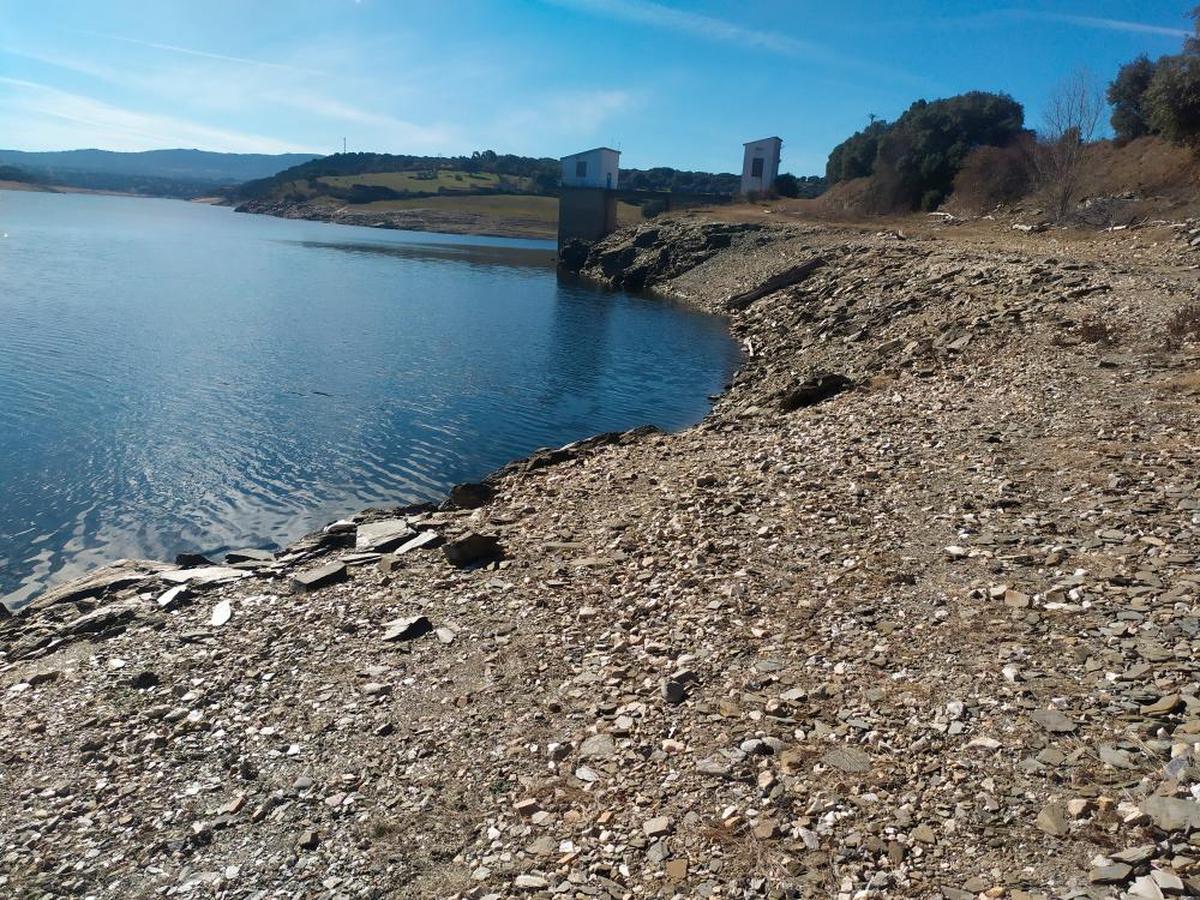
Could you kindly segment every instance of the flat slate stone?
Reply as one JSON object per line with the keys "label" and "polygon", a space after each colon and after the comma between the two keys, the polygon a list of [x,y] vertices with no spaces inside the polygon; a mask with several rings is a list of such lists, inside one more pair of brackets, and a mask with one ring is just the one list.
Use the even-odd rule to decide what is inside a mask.
{"label": "flat slate stone", "polygon": [[1141,808],[1152,820],[1155,826],[1164,831],[1191,831],[1200,830],[1200,805],[1197,801],[1157,796],[1152,796],[1141,802]]}
{"label": "flat slate stone", "polygon": [[206,585],[248,577],[249,573],[245,571],[223,566],[208,566],[195,568],[167,571],[160,574],[161,579],[170,583],[175,584]]}
{"label": "flat slate stone", "polygon": [[347,581],[349,577],[347,567],[342,562],[334,562],[318,568],[295,574],[292,580],[292,586],[295,591],[301,593],[313,591],[335,584]]}
{"label": "flat slate stone", "polygon": [[356,531],[355,548],[360,551],[389,552],[414,537],[416,533],[409,524],[407,519],[396,518],[361,524]]}
{"label": "flat slate stone", "polygon": [[63,626],[62,633],[75,635],[96,634],[126,623],[136,617],[140,603],[134,599],[126,602],[108,604],[81,616]]}
{"label": "flat slate stone", "polygon": [[864,773],[871,770],[871,757],[863,751],[853,747],[845,746],[840,746],[831,750],[823,756],[822,760],[824,764],[848,773]]}
{"label": "flat slate stone", "polygon": [[225,555],[225,562],[230,565],[239,563],[254,562],[273,562],[275,559],[274,553],[270,551],[250,548],[231,551]]}
{"label": "flat slate stone", "polygon": [[1150,861],[1157,855],[1157,846],[1153,844],[1145,844],[1110,854],[1114,861],[1126,863],[1132,866],[1137,866]]}
{"label": "flat slate stone", "polygon": [[397,547],[393,554],[399,556],[417,550],[436,546],[441,543],[443,539],[439,532],[431,530],[420,532],[414,537]]}
{"label": "flat slate stone", "polygon": [[386,641],[411,640],[427,634],[433,630],[432,624],[426,616],[420,615],[393,620],[383,625],[386,629],[382,639]]}
{"label": "flat slate stone", "polygon": [[608,759],[614,756],[616,752],[615,744],[611,736],[604,733],[589,736],[584,740],[580,748],[580,758],[585,760],[596,759]]}
{"label": "flat slate stone", "polygon": [[157,604],[162,610],[170,611],[178,607],[188,600],[192,598],[193,594],[186,585],[178,585],[169,589],[157,598]]}
{"label": "flat slate stone", "polygon": [[1107,885],[1122,884],[1132,876],[1133,869],[1126,863],[1115,863],[1110,865],[1097,867],[1091,870],[1089,874],[1089,880],[1092,884]]}
{"label": "flat slate stone", "polygon": [[1040,830],[1049,835],[1060,837],[1066,835],[1069,831],[1069,826],[1066,817],[1066,812],[1062,803],[1052,802],[1045,805],[1037,816],[1035,823]]}
{"label": "flat slate stone", "polygon": [[1032,719],[1050,733],[1070,733],[1076,730],[1077,724],[1057,710],[1038,710],[1032,713]]}
{"label": "flat slate stone", "polygon": [[126,565],[116,565],[106,567],[51,589],[38,596],[30,603],[28,608],[42,608],[56,604],[97,597],[108,592],[131,587],[151,577],[152,572],[138,570]]}

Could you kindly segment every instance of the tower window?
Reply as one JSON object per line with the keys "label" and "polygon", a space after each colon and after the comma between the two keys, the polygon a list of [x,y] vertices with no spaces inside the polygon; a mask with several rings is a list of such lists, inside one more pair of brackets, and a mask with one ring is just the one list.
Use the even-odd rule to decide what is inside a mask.
{"label": "tower window", "polygon": [[755,158],[752,160],[751,173],[751,177],[760,178],[763,176],[764,166],[764,158]]}
{"label": "tower window", "polygon": [[576,177],[583,178],[587,176],[587,160],[579,160],[576,164]]}

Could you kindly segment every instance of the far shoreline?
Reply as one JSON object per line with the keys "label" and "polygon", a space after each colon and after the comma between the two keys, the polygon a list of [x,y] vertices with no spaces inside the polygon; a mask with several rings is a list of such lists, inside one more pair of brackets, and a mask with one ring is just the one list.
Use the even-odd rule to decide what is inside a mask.
{"label": "far shoreline", "polygon": [[205,206],[230,207],[234,212],[365,228],[460,236],[469,236],[554,242],[557,237],[557,223],[547,224],[478,215],[448,213],[429,208],[371,213],[346,209],[342,207],[327,211],[305,210],[290,204],[277,210],[240,208],[219,195],[190,198],[111,191],[104,191],[56,185],[46,185],[23,182],[0,181],[0,192],[68,194],[123,197],[150,200],[168,200]]}

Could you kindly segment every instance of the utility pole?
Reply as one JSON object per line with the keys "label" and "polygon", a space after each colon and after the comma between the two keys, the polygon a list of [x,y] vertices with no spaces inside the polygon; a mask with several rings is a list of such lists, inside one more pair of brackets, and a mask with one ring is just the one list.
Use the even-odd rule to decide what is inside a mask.
{"label": "utility pole", "polygon": [[343,154],[347,153],[346,152],[346,137],[343,137]]}

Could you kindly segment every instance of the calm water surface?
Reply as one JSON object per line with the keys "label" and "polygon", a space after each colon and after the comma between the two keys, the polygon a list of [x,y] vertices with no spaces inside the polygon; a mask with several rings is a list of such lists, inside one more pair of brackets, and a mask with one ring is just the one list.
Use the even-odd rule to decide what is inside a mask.
{"label": "calm water surface", "polygon": [[165,200],[0,192],[0,595],[17,604],[46,585],[122,555],[170,558],[179,551],[217,552],[239,546],[274,547],[361,507],[436,499],[452,483],[473,479],[533,449],[647,423],[674,430],[700,419],[738,361],[723,321],[662,301],[601,292],[557,280],[548,243],[385,231],[236,214],[230,210]]}

